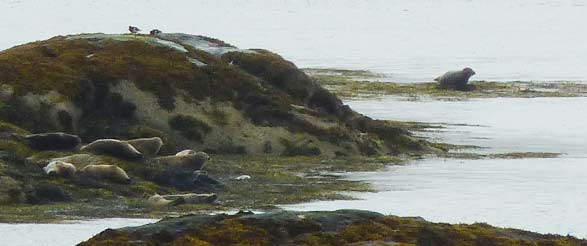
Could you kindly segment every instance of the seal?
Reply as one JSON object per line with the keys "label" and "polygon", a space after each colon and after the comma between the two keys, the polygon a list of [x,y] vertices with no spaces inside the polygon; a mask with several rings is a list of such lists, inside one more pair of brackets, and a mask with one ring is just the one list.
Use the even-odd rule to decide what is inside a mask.
{"label": "seal", "polygon": [[76,171],[76,167],[73,164],[61,161],[52,161],[47,165],[46,165],[43,169],[47,175],[52,176],[69,177],[73,176]]}
{"label": "seal", "polygon": [[434,79],[435,81],[439,82],[438,87],[440,89],[451,89],[464,91],[469,89],[467,85],[470,77],[476,74],[471,68],[467,67],[459,71],[450,71],[445,73],[445,74]]}
{"label": "seal", "polygon": [[191,193],[187,193],[185,194],[163,195],[162,197],[166,199],[171,200],[183,199],[186,204],[200,204],[211,203],[215,202],[218,198],[216,194],[203,194]]}
{"label": "seal", "polygon": [[120,140],[114,139],[99,139],[87,145],[82,147],[80,150],[96,154],[112,156],[115,157],[130,160],[135,160],[143,158],[143,154],[130,144],[126,142]]}
{"label": "seal", "polygon": [[154,207],[159,207],[174,206],[179,205],[185,203],[185,202],[182,197],[178,198],[168,199],[156,193],[155,194],[147,199],[148,204]]}
{"label": "seal", "polygon": [[73,155],[55,158],[54,158],[49,161],[58,161],[70,163],[78,167],[83,167],[89,165],[97,165],[108,164],[107,160],[104,160],[104,158],[105,157],[88,154],[75,154]]}
{"label": "seal", "polygon": [[38,150],[73,150],[77,148],[81,144],[81,140],[78,136],[61,132],[50,132],[48,133],[32,134],[24,136],[24,141],[31,149]]}
{"label": "seal", "polygon": [[196,152],[193,150],[185,150],[180,152],[175,155],[169,156],[165,156],[153,158],[152,161],[156,164],[168,166],[182,167],[186,167],[195,170],[200,170],[204,166],[205,162],[210,159],[209,155],[204,152]]}
{"label": "seal", "polygon": [[129,184],[131,180],[125,171],[121,168],[117,166],[113,165],[88,165],[83,168],[79,170],[80,174],[87,175],[94,178],[101,179],[105,179],[120,183]]}
{"label": "seal", "polygon": [[163,145],[163,142],[161,138],[157,137],[153,137],[149,138],[142,138],[129,140],[125,141],[131,145],[137,150],[142,153],[145,157],[153,157],[157,155]]}

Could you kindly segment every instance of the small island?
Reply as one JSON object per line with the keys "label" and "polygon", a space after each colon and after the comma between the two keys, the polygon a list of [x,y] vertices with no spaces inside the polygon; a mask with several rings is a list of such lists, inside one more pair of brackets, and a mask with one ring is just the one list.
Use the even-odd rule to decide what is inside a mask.
{"label": "small island", "polygon": [[[412,133],[433,126],[410,122],[375,120],[356,112],[340,100],[349,86],[366,85],[315,71],[303,71],[277,54],[261,49],[240,49],[223,41],[203,36],[175,33],[160,33],[156,35],[112,34],[97,33],[62,36],[17,46],[0,52],[0,207],[3,211],[0,222],[45,222],[74,219],[119,217],[166,218],[157,223],[140,227],[105,231],[81,245],[192,245],[219,245],[243,243],[254,245],[294,244],[299,245],[442,245],[463,243],[467,245],[578,245],[586,243],[572,237],[553,236],[493,227],[485,224],[463,225],[434,224],[418,218],[402,218],[363,211],[345,210],[330,212],[282,212],[275,206],[317,200],[350,198],[340,191],[374,191],[367,183],[342,179],[333,172],[377,170],[389,165],[401,165],[410,160],[428,155],[459,158],[520,158],[526,156],[549,158],[559,153],[513,153],[497,155],[454,153],[449,150],[476,147],[433,143]],[[411,87],[385,84],[406,92],[414,90],[434,93],[473,93],[465,96],[486,95],[486,84],[473,83],[474,92],[451,92],[433,89],[431,84],[418,84]],[[264,214],[208,215],[212,212],[243,209],[264,209]],[[508,88],[494,92],[499,96]]]}

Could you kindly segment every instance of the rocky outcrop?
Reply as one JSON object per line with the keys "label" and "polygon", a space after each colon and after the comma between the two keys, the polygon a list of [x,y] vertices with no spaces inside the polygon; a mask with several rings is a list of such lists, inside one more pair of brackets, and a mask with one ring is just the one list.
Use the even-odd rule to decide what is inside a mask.
{"label": "rocky outcrop", "polygon": [[387,216],[372,212],[356,210],[339,210],[330,212],[299,212],[281,211],[262,214],[243,213],[235,215],[194,215],[165,219],[159,222],[142,226],[105,230],[87,241],[80,243],[81,246],[98,245],[266,245],[584,245],[587,241],[567,236],[544,235],[512,229],[505,229],[493,227],[486,224],[458,225],[431,223],[419,218],[407,218]]}
{"label": "rocky outcrop", "polygon": [[334,95],[321,87],[293,64],[274,53],[264,50],[243,50],[218,40],[197,35],[165,33],[155,36],[104,34],[86,34],[55,37],[51,39],[22,45],[0,52],[0,120],[17,125],[32,132],[59,131],[78,135],[88,142],[103,138],[129,139],[158,137],[168,144],[161,149],[161,155],[173,154],[182,149],[201,149],[211,153],[263,155],[313,155],[334,156],[338,153],[371,155],[376,154],[393,154],[430,150],[425,142],[410,136],[409,132],[358,114],[345,105]]}

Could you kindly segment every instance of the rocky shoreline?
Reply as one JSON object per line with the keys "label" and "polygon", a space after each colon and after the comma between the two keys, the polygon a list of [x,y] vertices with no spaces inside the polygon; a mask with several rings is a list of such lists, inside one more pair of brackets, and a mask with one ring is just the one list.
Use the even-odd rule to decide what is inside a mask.
{"label": "rocky shoreline", "polygon": [[155,223],[142,226],[106,230],[79,245],[85,246],[94,245],[586,245],[587,241],[568,236],[545,235],[513,229],[498,228],[482,223],[467,225],[463,224],[455,225],[428,222],[420,218],[412,218],[388,216],[372,212],[356,210],[339,210],[328,212],[300,212],[280,211],[261,214],[243,213],[235,215],[191,215],[175,218],[167,218]]}

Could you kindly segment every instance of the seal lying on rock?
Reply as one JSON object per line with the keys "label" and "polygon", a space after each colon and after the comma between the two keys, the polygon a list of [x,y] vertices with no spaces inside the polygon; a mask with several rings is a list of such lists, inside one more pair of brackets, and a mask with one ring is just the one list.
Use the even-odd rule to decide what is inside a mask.
{"label": "seal lying on rock", "polygon": [[438,88],[443,89],[467,90],[469,89],[467,85],[470,77],[476,74],[471,68],[467,67],[459,71],[450,71],[445,73],[445,74],[434,79],[435,81],[439,82]]}
{"label": "seal lying on rock", "polygon": [[167,166],[188,167],[194,170],[198,170],[202,168],[206,161],[210,159],[209,155],[204,152],[196,152],[192,150],[184,150],[172,156],[166,156],[154,158],[152,161],[158,164]]}
{"label": "seal lying on rock", "polygon": [[160,195],[156,194],[147,199],[147,201],[151,206],[155,207],[159,207],[174,206],[179,205],[185,203],[184,199],[180,197],[178,198],[168,199]]}
{"label": "seal lying on rock", "polygon": [[99,165],[108,164],[107,162],[103,160],[103,157],[89,154],[75,154],[73,155],[51,159],[51,161],[60,161],[70,163],[78,167],[83,167],[89,165]]}
{"label": "seal lying on rock", "polygon": [[64,133],[60,132],[54,132],[50,133],[33,134],[24,136],[24,140],[27,145],[31,148],[37,150],[72,150],[77,148],[81,144],[81,140],[78,136]]}
{"label": "seal lying on rock", "polygon": [[124,159],[132,160],[136,160],[142,158],[143,154],[130,144],[126,142],[120,140],[114,139],[99,139],[81,148],[82,151],[86,151],[91,153],[98,154],[107,155]]}
{"label": "seal lying on rock", "polygon": [[204,194],[188,193],[186,194],[185,194],[163,195],[162,197],[166,199],[171,200],[183,199],[186,204],[196,204],[211,203],[215,202],[218,198],[216,194]]}
{"label": "seal lying on rock", "polygon": [[47,175],[52,176],[71,177],[76,172],[76,168],[73,164],[61,161],[51,161],[47,166],[43,167],[43,169]]}
{"label": "seal lying on rock", "polygon": [[148,157],[153,157],[157,155],[163,145],[163,142],[161,138],[157,137],[154,137],[150,138],[141,138],[124,141],[130,144],[137,150],[145,156]]}
{"label": "seal lying on rock", "polygon": [[111,180],[115,182],[127,184],[131,182],[131,180],[125,171],[121,168],[117,166],[113,165],[89,165],[82,168],[79,172],[81,174],[100,179],[106,179]]}

